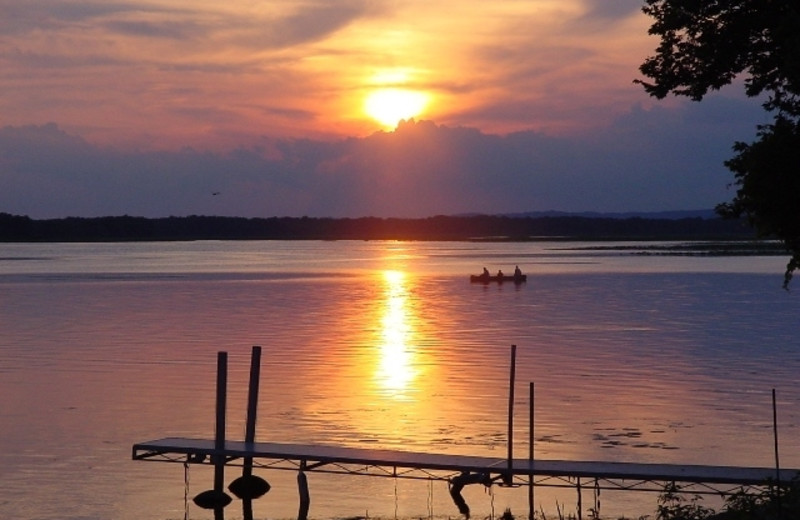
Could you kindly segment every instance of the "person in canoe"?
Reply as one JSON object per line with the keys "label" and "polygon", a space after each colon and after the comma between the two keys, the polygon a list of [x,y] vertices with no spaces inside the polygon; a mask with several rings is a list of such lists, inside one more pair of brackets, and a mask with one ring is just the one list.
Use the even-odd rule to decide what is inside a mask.
{"label": "person in canoe", "polygon": [[485,267],[483,267],[483,271],[481,277],[486,278],[488,279],[490,276],[490,274],[487,268]]}
{"label": "person in canoe", "polygon": [[514,276],[515,278],[519,278],[522,276],[522,272],[519,267],[518,265],[516,266],[515,267]]}
{"label": "person in canoe", "polygon": [[498,270],[497,276],[499,280],[502,280],[504,275],[503,274],[502,270]]}

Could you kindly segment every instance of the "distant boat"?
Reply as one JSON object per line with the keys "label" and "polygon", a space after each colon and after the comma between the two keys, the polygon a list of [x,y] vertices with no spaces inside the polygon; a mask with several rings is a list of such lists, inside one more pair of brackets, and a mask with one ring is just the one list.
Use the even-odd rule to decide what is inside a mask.
{"label": "distant boat", "polygon": [[501,276],[495,275],[496,276],[486,275],[470,275],[470,283],[483,283],[487,284],[493,282],[503,283],[506,282],[512,282],[516,284],[527,282],[527,274],[521,274],[519,275],[505,275]]}

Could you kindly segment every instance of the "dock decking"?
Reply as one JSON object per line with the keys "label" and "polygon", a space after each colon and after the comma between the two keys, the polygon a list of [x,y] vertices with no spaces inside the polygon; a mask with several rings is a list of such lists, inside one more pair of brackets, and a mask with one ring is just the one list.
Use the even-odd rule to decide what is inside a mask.
{"label": "dock decking", "polygon": [[461,474],[485,474],[494,482],[510,475],[521,485],[529,485],[528,477],[534,477],[533,484],[539,486],[574,487],[580,479],[601,489],[614,489],[662,491],[665,484],[674,482],[694,486],[694,492],[726,494],[740,490],[744,487],[761,486],[777,480],[788,483],[800,470],[769,468],[583,461],[513,459],[511,464],[504,458],[428,453],[378,449],[262,442],[225,441],[224,449],[217,450],[213,439],[164,438],[135,444],[132,451],[132,459],[209,464],[219,456],[225,457],[225,465],[237,465],[237,461],[252,459],[254,467],[261,468],[415,479],[449,480]]}

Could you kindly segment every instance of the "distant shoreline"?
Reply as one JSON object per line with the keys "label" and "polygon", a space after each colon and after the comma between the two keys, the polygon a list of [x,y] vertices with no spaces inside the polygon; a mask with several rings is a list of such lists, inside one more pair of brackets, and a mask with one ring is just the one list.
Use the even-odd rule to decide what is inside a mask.
{"label": "distant shoreline", "polygon": [[442,216],[414,219],[367,217],[357,218],[333,218],[287,217],[258,218],[203,216],[153,218],[122,216],[85,218],[79,217],[35,220],[28,217],[0,213],[0,242],[114,242],[147,241],[238,240],[384,240],[516,242],[531,241],[653,241],[677,240],[708,241],[756,241],[755,232],[742,221],[698,217],[676,218],[649,218],[636,216],[622,218],[572,215],[544,216],[502,216],[492,215]]}

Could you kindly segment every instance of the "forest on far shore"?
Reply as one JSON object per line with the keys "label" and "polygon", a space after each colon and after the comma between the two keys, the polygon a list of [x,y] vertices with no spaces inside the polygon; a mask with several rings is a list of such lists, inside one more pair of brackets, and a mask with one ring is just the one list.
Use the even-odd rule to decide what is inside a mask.
{"label": "forest on far shore", "polygon": [[415,240],[460,241],[490,240],[497,241],[563,240],[754,240],[755,232],[742,221],[699,217],[673,219],[636,217],[623,218],[575,216],[503,216],[497,215],[437,216],[415,219],[367,217],[357,218],[333,218],[287,217],[256,218],[205,216],[151,218],[127,216],[94,217],[90,218],[75,217],[36,220],[28,217],[0,213],[0,242],[80,242],[230,240]]}

